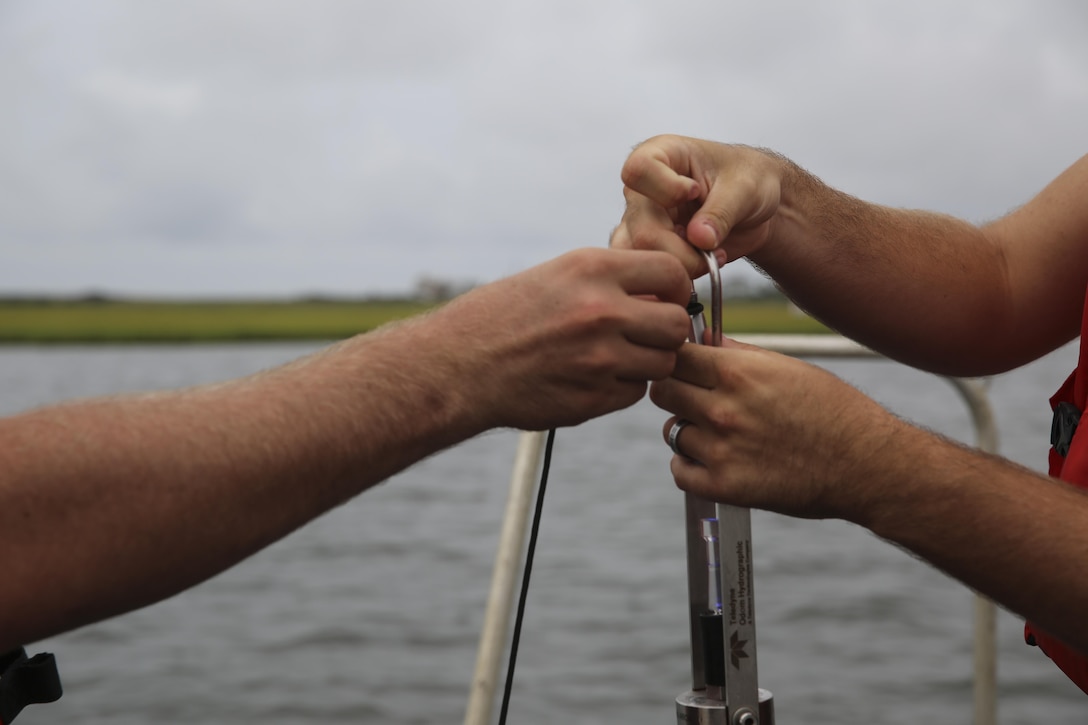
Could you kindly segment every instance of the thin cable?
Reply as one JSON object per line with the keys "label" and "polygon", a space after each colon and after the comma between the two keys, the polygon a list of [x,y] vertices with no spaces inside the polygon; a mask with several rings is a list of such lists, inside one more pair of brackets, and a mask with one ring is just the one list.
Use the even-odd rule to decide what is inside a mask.
{"label": "thin cable", "polygon": [[548,435],[544,455],[542,470],[533,520],[527,550],[522,583],[512,639],[507,675],[498,724],[504,725],[506,721],[513,681],[516,660],[534,554],[537,541],[545,490],[548,478],[555,435],[555,429],[550,429]]}

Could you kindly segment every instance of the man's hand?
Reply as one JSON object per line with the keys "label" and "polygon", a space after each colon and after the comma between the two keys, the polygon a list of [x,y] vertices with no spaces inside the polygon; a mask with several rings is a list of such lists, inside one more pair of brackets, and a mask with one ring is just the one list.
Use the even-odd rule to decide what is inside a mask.
{"label": "man's hand", "polygon": [[780,203],[784,161],[770,153],[744,146],[733,146],[683,137],[667,135],[653,138],[638,146],[627,159],[621,174],[627,206],[622,221],[612,235],[611,246],[619,248],[664,250],[679,258],[692,278],[706,272],[705,260],[695,247],[704,251],[721,250],[719,262],[737,259],[760,249],[770,238],[772,222]]}
{"label": "man's hand", "polygon": [[679,354],[673,377],[652,385],[651,398],[657,406],[675,415],[665,425],[665,434],[678,418],[691,421],[678,436],[677,447],[685,454],[672,457],[671,469],[678,487],[711,500],[809,518],[839,517],[857,521],[865,518],[870,497],[879,496],[881,463],[879,451],[902,423],[866,396],[828,372],[799,360],[726,339],[722,348],[688,345]]}
{"label": "man's hand", "polygon": [[664,252],[584,248],[464,295],[432,317],[452,356],[465,359],[453,384],[467,397],[466,405],[478,407],[484,428],[503,426],[534,430],[575,424],[633,404],[645,395],[647,381],[666,378],[673,370],[677,350],[687,338],[690,321],[685,309],[692,286],[681,264]]}

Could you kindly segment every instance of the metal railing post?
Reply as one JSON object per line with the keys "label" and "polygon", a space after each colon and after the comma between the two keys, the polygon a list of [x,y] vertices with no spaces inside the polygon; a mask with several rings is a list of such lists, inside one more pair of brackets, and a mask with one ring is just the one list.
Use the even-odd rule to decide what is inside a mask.
{"label": "metal railing post", "polygon": [[[973,605],[973,654],[974,676],[973,682],[974,708],[974,725],[995,725],[997,696],[996,673],[996,604],[976,592]],[[995,418],[989,400],[985,384],[977,380],[949,378],[949,382],[953,385],[967,404],[971,414],[976,433],[976,444],[979,449],[995,455],[998,450],[998,437]]]}
{"label": "metal railing post", "polygon": [[523,432],[519,438],[508,501],[506,506],[477,655],[477,660],[464,721],[464,725],[489,725],[499,679],[499,670],[506,643],[515,591],[526,542],[526,533],[536,481],[536,477],[542,458],[547,432]]}

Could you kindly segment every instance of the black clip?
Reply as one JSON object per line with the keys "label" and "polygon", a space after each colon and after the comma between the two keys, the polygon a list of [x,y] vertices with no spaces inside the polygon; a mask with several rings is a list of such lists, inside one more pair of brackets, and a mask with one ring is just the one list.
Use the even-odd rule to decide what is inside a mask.
{"label": "black clip", "polygon": [[1081,413],[1076,406],[1068,402],[1061,402],[1055,407],[1053,416],[1050,442],[1053,448],[1060,456],[1064,457],[1068,454],[1070,446],[1078,425]]}
{"label": "black clip", "polygon": [[0,655],[0,724],[9,725],[27,704],[54,702],[62,696],[62,688],[54,657],[51,653],[40,653],[28,659],[24,649],[20,647]]}

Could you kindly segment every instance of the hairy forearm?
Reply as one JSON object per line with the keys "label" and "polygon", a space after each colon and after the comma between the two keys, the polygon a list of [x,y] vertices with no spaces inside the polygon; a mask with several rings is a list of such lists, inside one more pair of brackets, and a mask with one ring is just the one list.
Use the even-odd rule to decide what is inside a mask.
{"label": "hairy forearm", "polygon": [[479,425],[441,373],[448,367],[435,361],[441,347],[416,344],[418,322],[357,338],[290,365],[230,383],[182,391],[79,402],[27,413],[0,422],[0,556],[9,581],[19,583],[0,596],[0,650],[160,600],[215,574],[404,467],[450,443],[478,432]]}
{"label": "hairy forearm", "polygon": [[1007,366],[1003,345],[995,344],[994,331],[1010,332],[1013,316],[1004,251],[982,229],[953,217],[922,211],[895,209],[865,202],[829,187],[788,161],[782,158],[782,202],[773,223],[771,238],[761,251],[752,255],[752,261],[767,271],[797,304],[840,332],[894,358],[924,369],[953,374],[980,374],[987,365]]}
{"label": "hairy forearm", "polygon": [[489,429],[503,426],[535,430],[578,423],[633,404],[646,393],[646,381],[668,377],[691,324],[684,308],[691,286],[682,264],[662,252],[583,249],[474,290],[431,313],[357,337],[295,363],[242,380],[185,391],[75,403],[0,420],[0,566],[11,586],[0,595],[0,649],[121,613],[171,595],[218,572],[423,457]]}
{"label": "hairy forearm", "polygon": [[881,453],[882,466],[869,483],[874,495],[857,499],[864,504],[850,517],[878,535],[918,555],[969,586],[1088,654],[1088,628],[1084,625],[1083,612],[1088,603],[1088,579],[1080,574],[1088,557],[1088,493],[1030,471],[1008,461],[971,450],[902,423],[898,436]]}
{"label": "hairy forearm", "polygon": [[841,332],[889,356],[934,372],[967,376],[1001,372],[1030,361],[1072,339],[1079,331],[1088,261],[1088,156],[1074,164],[1020,209],[982,227],[943,214],[878,206],[832,189],[784,157],[767,150],[663,134],[640,144],[626,161],[622,172],[627,208],[610,241],[614,247],[665,250],[682,261],[691,276],[706,268],[698,250],[718,249],[731,260],[746,257],[770,274],[798,305]]}

